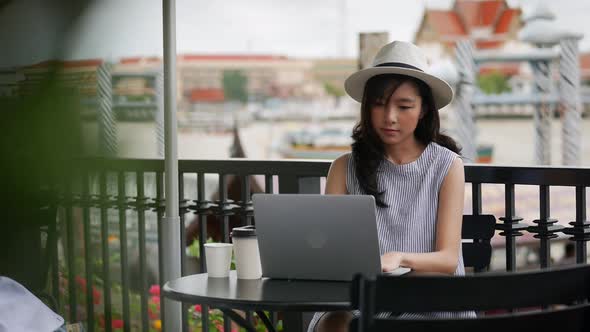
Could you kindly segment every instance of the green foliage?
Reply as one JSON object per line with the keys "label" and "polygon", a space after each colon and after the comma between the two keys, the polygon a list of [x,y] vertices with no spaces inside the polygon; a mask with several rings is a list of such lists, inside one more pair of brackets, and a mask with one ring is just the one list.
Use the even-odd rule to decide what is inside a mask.
{"label": "green foliage", "polygon": [[482,92],[486,94],[498,94],[512,91],[508,83],[508,79],[502,72],[494,71],[489,73],[481,75],[477,78],[477,83]]}
{"label": "green foliage", "polygon": [[238,101],[243,103],[247,102],[248,98],[247,87],[247,78],[241,71],[237,70],[225,70],[223,73],[223,89],[226,100],[234,101]]}
{"label": "green foliage", "polygon": [[188,252],[189,256],[194,257],[200,257],[200,250],[199,243],[198,239],[194,239],[192,243],[188,246]]}
{"label": "green foliage", "polygon": [[338,87],[328,82],[325,82],[324,85],[325,92],[332,96],[336,97],[340,97],[344,96],[344,89]]}

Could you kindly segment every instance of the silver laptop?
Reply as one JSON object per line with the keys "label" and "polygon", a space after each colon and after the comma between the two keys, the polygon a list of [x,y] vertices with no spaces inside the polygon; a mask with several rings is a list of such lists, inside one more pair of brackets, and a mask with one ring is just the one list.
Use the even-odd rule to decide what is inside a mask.
{"label": "silver laptop", "polygon": [[[368,276],[374,276],[381,273],[380,257],[375,212],[375,202],[373,196],[347,195],[292,194],[255,194],[253,198],[254,212],[263,276],[271,278],[287,279],[334,280],[350,281],[358,272]],[[391,274],[403,274],[410,269],[400,268]]]}

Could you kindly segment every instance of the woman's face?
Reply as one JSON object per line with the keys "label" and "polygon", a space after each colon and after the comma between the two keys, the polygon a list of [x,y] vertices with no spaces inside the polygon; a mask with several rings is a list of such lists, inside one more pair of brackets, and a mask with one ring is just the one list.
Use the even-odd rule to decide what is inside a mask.
{"label": "woman's face", "polygon": [[371,112],[371,121],[373,128],[382,141],[386,145],[396,145],[409,139],[414,139],[414,132],[422,115],[422,99],[416,85],[410,81],[406,81],[400,85],[388,99],[377,99],[374,104],[370,106]]}

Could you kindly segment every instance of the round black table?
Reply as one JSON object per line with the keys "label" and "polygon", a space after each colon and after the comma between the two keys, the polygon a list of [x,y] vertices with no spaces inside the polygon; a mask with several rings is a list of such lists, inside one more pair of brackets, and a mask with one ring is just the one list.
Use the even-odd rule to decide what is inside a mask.
{"label": "round black table", "polygon": [[[186,303],[208,305],[220,309],[242,326],[247,323],[243,318],[235,313],[232,309],[255,311],[261,316],[261,310],[293,312],[316,311],[334,311],[350,309],[350,283],[337,281],[278,280],[265,278],[252,280],[237,279],[235,271],[231,270],[229,278],[209,278],[206,273],[187,276],[167,282],[163,288],[163,295],[168,298]],[[269,323],[268,319],[263,313],[261,318],[265,324]],[[287,332],[289,323],[284,320],[284,327]]]}

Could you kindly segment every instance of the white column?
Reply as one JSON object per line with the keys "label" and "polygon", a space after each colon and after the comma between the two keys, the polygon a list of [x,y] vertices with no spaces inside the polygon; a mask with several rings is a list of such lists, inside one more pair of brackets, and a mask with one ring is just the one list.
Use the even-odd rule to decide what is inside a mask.
{"label": "white column", "polygon": [[468,40],[458,41],[456,47],[456,55],[457,69],[459,73],[459,81],[457,85],[454,102],[456,124],[454,125],[458,140],[462,148],[462,155],[471,162],[475,162],[477,155],[477,129],[475,123],[472,102],[475,86],[475,77],[476,67],[473,55],[474,51],[474,47],[472,42]]}
{"label": "white column", "polygon": [[559,99],[563,110],[562,119],[562,164],[569,166],[580,166],[581,140],[581,128],[580,130],[581,118],[580,85],[580,71],[579,60],[578,39],[574,38],[569,38],[560,41],[560,59],[559,70],[560,74],[559,87]]}
{"label": "white column", "polygon": [[155,117],[155,128],[157,151],[157,155],[160,159],[164,157],[165,135],[164,112],[164,94],[163,73],[158,71],[154,78],[154,87],[156,91],[156,103],[157,105]]}
{"label": "white column", "polygon": [[539,102],[535,105],[534,120],[535,153],[534,160],[535,164],[540,165],[551,165],[551,115],[552,111],[551,106],[547,101],[544,101],[544,97],[550,93],[551,83],[549,61],[542,61],[535,61],[531,62],[536,92],[539,97]]}
{"label": "white column", "polygon": [[104,61],[99,67],[97,71],[97,83],[98,87],[97,94],[97,100],[98,104],[97,113],[99,149],[99,154],[103,156],[114,156],[117,152],[117,127],[114,111],[112,105],[112,77],[111,75],[112,65]]}

